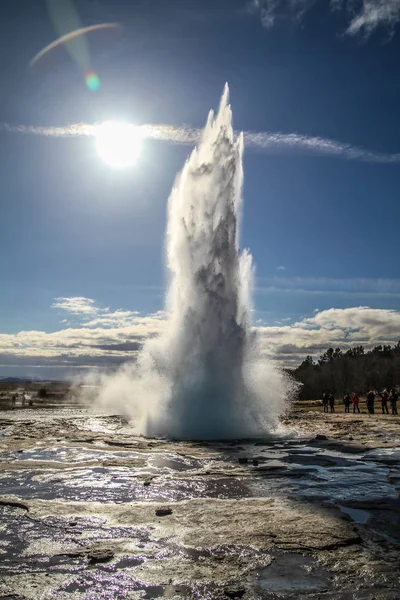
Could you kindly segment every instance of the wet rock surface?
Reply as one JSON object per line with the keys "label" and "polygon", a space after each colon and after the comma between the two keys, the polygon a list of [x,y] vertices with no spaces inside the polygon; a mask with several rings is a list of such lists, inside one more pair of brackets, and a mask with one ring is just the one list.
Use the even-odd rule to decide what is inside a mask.
{"label": "wet rock surface", "polygon": [[53,410],[20,410],[0,413],[0,599],[38,600],[76,598],[80,600],[103,599],[175,598],[314,599],[394,600],[399,598],[400,520],[399,510],[400,470],[400,419],[381,416],[323,415],[315,411],[292,413],[282,434],[263,440],[188,442],[149,440],[134,436],[130,425],[118,416],[95,415],[81,408]]}

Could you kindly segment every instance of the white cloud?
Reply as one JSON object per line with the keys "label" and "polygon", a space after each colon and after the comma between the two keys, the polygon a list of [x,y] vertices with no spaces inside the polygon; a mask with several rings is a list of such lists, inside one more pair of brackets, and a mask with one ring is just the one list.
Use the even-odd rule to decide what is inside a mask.
{"label": "white cloud", "polygon": [[286,267],[281,265],[279,266],[278,267],[277,265],[276,270],[281,271],[285,271],[286,269]]}
{"label": "white cloud", "polygon": [[371,34],[375,29],[381,26],[385,27],[391,30],[400,22],[400,0],[362,0],[362,2],[357,2],[354,0],[348,0],[348,9],[355,12],[350,22],[347,33],[352,34],[357,34],[362,32],[367,36]]}
{"label": "white cloud", "polygon": [[158,314],[141,317],[136,317],[135,322],[130,325],[113,328],[89,328],[84,325],[80,327],[64,329],[49,333],[42,331],[22,331],[16,334],[0,334],[0,354],[8,353],[17,356],[25,356],[58,357],[103,356],[112,355],[116,353],[122,357],[134,356],[134,354],[146,338],[159,334],[164,326],[164,321]]}
{"label": "white cloud", "polygon": [[400,311],[385,309],[374,309],[362,306],[343,309],[331,309],[314,312],[313,317],[305,318],[290,325],[285,325],[277,327],[268,327],[258,328],[262,337],[264,350],[267,355],[275,357],[287,366],[295,366],[308,354],[316,356],[329,347],[340,347],[345,350],[352,346],[363,344],[367,349],[381,343],[393,344],[400,340]]}
{"label": "white cloud", "polygon": [[[97,306],[94,300],[86,297],[62,297],[56,298],[51,308],[53,308],[65,311],[80,318],[86,328],[96,327],[109,328],[120,328],[135,324],[140,313],[136,311],[126,311],[119,309],[115,311],[111,312],[109,307],[103,308]],[[60,323],[69,324],[68,319],[63,319]],[[157,313],[162,316],[164,313]]]}
{"label": "white cloud", "polygon": [[364,340],[368,343],[372,343],[377,340],[382,341],[390,339],[398,340],[400,337],[400,312],[395,310],[372,309],[368,307],[356,307],[358,308],[336,309],[329,309],[317,314],[310,319],[306,319],[305,323],[328,331],[338,327],[345,332],[349,340]]}
{"label": "white cloud", "polygon": [[55,299],[55,301],[52,305],[52,308],[58,309],[77,315],[92,315],[96,313],[98,309],[96,308],[94,300],[89,298],[81,297],[60,297]]}
{"label": "white cloud", "polygon": [[125,327],[136,322],[136,320],[139,314],[137,311],[126,311],[118,310],[111,312],[107,309],[98,309],[98,313],[95,318],[86,322],[85,325],[88,327]]}
{"label": "white cloud", "polygon": [[[400,0],[333,0],[323,2],[333,10],[344,10],[349,22],[345,32],[350,35],[362,33],[367,37],[380,26],[392,31],[400,20]],[[250,0],[247,5],[248,11],[253,14],[257,14],[265,28],[269,29],[273,27],[277,21],[284,20],[301,21],[306,14],[318,0]]]}
{"label": "white cloud", "polygon": [[[143,317],[132,311],[100,309],[93,302],[89,302],[94,318],[90,320],[90,314],[81,310],[82,325],[49,333],[42,331],[24,331],[14,334],[0,334],[0,366],[11,365],[57,368],[108,368],[133,360],[145,340],[162,332],[166,322],[166,315],[163,311]],[[317,356],[327,348],[340,346],[343,350],[362,343],[368,349],[380,343],[396,343],[400,338],[400,311],[358,306],[344,309],[315,310],[311,316],[302,318],[291,324],[289,316],[271,327],[260,320],[255,324],[264,354],[277,360],[284,366],[296,366],[309,354]],[[66,299],[56,301],[74,309],[86,306],[85,299],[79,298],[79,302],[70,302]],[[388,280],[380,280],[386,282],[384,287],[398,285]],[[333,280],[337,284],[342,280]]]}
{"label": "white cloud", "polygon": [[[82,367],[107,366],[133,359],[145,340],[160,333],[164,325],[165,314],[161,311],[147,316],[140,316],[139,312],[118,310],[111,312],[109,308],[99,308],[93,299],[82,297],[64,297],[55,299],[52,308],[66,311],[77,318],[80,324],[49,333],[42,331],[22,331],[16,334],[0,334],[0,366],[15,366],[15,360],[20,365],[59,367]],[[65,325],[70,323],[64,318],[61,323]]]}
{"label": "white cloud", "polygon": [[286,19],[292,19],[300,21],[305,13],[308,11],[315,2],[315,0],[251,0],[247,5],[248,11],[251,13],[258,13],[262,23],[265,28],[269,29],[273,27],[277,20]]}

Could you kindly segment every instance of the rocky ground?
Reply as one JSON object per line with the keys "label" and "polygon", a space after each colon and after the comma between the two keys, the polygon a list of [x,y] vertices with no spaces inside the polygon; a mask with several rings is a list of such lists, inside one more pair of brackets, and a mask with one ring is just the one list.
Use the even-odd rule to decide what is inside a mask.
{"label": "rocky ground", "polygon": [[186,442],[150,440],[133,436],[129,424],[117,416],[94,415],[80,408],[44,409],[23,409],[0,412],[0,599],[27,600],[176,598],[313,599],[394,600],[400,598],[400,527],[399,504],[400,476],[400,418],[380,415],[325,415],[309,407],[288,417],[285,432],[274,438],[254,441],[210,442]]}

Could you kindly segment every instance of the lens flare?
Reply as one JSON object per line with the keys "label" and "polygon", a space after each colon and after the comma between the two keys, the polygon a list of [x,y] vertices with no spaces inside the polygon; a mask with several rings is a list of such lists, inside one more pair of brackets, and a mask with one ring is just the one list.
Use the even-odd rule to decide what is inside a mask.
{"label": "lens flare", "polygon": [[72,31],[67,32],[38,52],[30,62],[30,66],[32,67],[42,58],[53,49],[65,44],[68,51],[78,65],[84,69],[87,69],[90,65],[90,60],[88,44],[86,37],[86,35],[92,32],[105,29],[120,29],[121,25],[118,23],[104,23],[78,28]]}
{"label": "lens flare", "polygon": [[89,90],[95,92],[99,90],[100,86],[100,80],[96,73],[95,74],[92,70],[85,75],[85,78],[86,84]]}
{"label": "lens flare", "polygon": [[62,46],[67,50],[71,57],[85,75],[85,79],[88,89],[94,92],[99,90],[100,82],[98,77],[92,70],[92,65],[91,54],[89,44],[89,33],[107,30],[120,30],[122,26],[118,23],[102,23],[90,25],[84,27],[76,6],[74,0],[46,0],[48,10],[50,18],[59,37],[46,46],[35,55],[30,62],[30,66],[33,67],[44,57],[55,49]]}

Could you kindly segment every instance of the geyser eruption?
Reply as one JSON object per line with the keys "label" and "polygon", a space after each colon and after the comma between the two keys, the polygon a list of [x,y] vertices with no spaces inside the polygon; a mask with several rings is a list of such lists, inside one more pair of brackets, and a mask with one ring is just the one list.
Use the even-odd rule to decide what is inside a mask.
{"label": "geyser eruption", "polygon": [[166,243],[167,263],[171,276],[166,303],[168,318],[164,332],[159,337],[146,342],[135,365],[126,366],[114,376],[102,378],[99,401],[102,405],[118,406],[135,421],[139,432],[151,436],[165,436],[177,438],[234,438],[259,436],[277,427],[293,384],[275,365],[263,357],[257,335],[250,322],[250,294],[252,275],[251,254],[239,250],[238,222],[243,178],[242,164],[243,136],[235,138],[232,126],[232,115],[228,100],[229,91],[226,85],[217,115],[211,112],[198,147],[194,149],[177,179],[169,199]]}

